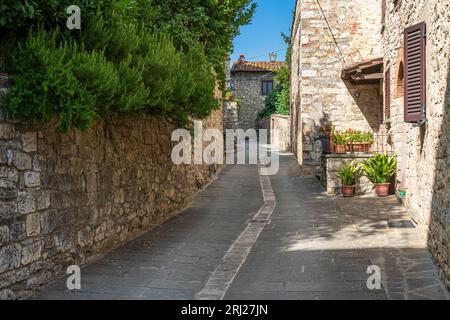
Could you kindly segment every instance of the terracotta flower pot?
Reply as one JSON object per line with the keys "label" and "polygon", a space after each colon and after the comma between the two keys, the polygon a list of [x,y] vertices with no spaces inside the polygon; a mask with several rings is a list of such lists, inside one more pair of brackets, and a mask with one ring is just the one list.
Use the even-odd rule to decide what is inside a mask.
{"label": "terracotta flower pot", "polygon": [[355,191],[355,186],[342,186],[342,191],[343,197],[354,197]]}
{"label": "terracotta flower pot", "polygon": [[352,152],[365,153],[369,152],[372,144],[371,143],[361,142],[353,142],[350,144],[350,148]]}
{"label": "terracotta flower pot", "polygon": [[390,183],[386,183],[382,184],[375,184],[375,194],[379,197],[385,197],[389,195],[389,193]]}
{"label": "terracotta flower pot", "polygon": [[334,145],[334,152],[337,154],[345,154],[347,152],[346,147],[346,145]]}

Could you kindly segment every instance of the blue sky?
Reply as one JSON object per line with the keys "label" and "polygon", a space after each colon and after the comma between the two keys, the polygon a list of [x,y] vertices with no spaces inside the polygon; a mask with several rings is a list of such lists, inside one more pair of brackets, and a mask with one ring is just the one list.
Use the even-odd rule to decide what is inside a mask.
{"label": "blue sky", "polygon": [[[268,56],[269,52],[287,48],[280,35],[281,32],[288,34],[292,23],[292,15],[295,5],[295,0],[256,0],[258,7],[256,11],[251,24],[241,28],[241,34],[234,40],[234,51],[232,55],[232,61],[236,61],[241,53],[245,54],[246,58],[251,61],[254,60],[269,60]],[[284,60],[285,56],[285,50],[277,52],[277,60]]]}

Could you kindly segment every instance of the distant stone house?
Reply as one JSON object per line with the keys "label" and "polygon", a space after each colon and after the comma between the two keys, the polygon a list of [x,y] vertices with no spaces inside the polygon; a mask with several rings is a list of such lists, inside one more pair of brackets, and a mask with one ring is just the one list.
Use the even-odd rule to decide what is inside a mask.
{"label": "distant stone house", "polygon": [[274,82],[275,71],[279,68],[285,66],[285,62],[273,61],[275,62],[263,61],[246,61],[244,55],[241,55],[238,61],[234,63],[230,71],[230,88],[234,95],[235,100],[239,102],[238,112],[239,128],[246,130],[252,128],[257,129],[257,120],[259,112],[263,109],[267,95],[272,91],[276,84]]}
{"label": "distant stone house", "polygon": [[339,129],[368,129],[386,138],[382,143],[394,153],[398,161],[395,188],[406,193],[402,200],[419,229],[428,239],[429,247],[450,288],[450,0],[298,0],[293,24],[292,43],[291,102],[292,150],[305,170],[314,173],[314,169],[323,158],[321,141],[317,139],[322,125],[327,123]]}

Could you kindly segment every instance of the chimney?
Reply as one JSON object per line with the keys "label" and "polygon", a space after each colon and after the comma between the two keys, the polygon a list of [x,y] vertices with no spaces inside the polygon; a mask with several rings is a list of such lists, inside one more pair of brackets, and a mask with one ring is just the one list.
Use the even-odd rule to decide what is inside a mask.
{"label": "chimney", "polygon": [[241,54],[239,58],[238,63],[241,64],[245,63],[245,55],[243,54]]}

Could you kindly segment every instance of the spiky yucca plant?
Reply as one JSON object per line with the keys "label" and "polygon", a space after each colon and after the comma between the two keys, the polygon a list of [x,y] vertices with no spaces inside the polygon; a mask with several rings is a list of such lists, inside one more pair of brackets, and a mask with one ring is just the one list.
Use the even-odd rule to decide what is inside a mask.
{"label": "spiky yucca plant", "polygon": [[371,181],[372,183],[377,184],[382,184],[389,183],[391,178],[396,172],[397,161],[395,157],[390,156],[386,154],[375,153],[373,157],[366,160],[360,163],[360,166],[363,171]]}
{"label": "spiky yucca plant", "polygon": [[343,187],[344,186],[353,186],[355,181],[356,176],[360,174],[360,169],[357,164],[353,161],[345,164],[337,173],[338,177],[341,179]]}

